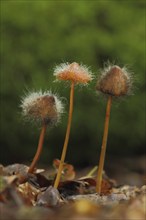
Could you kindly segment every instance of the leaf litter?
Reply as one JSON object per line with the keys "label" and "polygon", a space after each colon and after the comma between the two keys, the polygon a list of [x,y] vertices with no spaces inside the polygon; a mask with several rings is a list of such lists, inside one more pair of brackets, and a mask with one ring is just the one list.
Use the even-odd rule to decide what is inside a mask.
{"label": "leaf litter", "polygon": [[21,220],[27,219],[30,220],[51,220],[49,219],[58,220],[69,219],[73,220],[80,219],[94,219],[101,220],[108,219],[123,220],[121,219],[130,220],[144,220],[146,217],[146,184],[141,187],[126,185],[119,186],[116,182],[117,181],[110,179],[104,172],[100,196],[95,190],[96,182],[96,177],[93,175],[89,175],[78,178],[76,178],[76,174],[73,165],[65,163],[63,167],[62,177],[57,190],[53,187],[60,161],[56,158],[53,162],[53,172],[48,174],[45,170],[38,169],[37,168],[33,174],[28,174],[28,167],[23,164],[13,164],[5,167],[1,165],[0,168],[0,200],[1,220],[7,220],[12,219]]}

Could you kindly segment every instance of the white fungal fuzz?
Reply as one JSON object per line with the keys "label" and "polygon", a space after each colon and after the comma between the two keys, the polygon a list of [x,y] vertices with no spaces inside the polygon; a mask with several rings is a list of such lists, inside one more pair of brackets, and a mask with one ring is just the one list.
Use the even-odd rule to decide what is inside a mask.
{"label": "white fungal fuzz", "polygon": [[59,65],[55,67],[54,72],[54,77],[55,75],[57,79],[60,80],[72,81],[76,83],[87,84],[93,79],[93,75],[89,68],[84,65],[80,64],[80,66],[78,63],[74,62],[70,64],[68,63],[62,63]]}
{"label": "white fungal fuzz", "polygon": [[43,92],[41,90],[37,92],[29,92],[26,96],[22,98],[21,103],[22,112],[23,116],[34,121],[37,121],[48,124],[53,124],[57,123],[60,119],[61,115],[62,112],[63,114],[63,105],[61,101],[58,97],[58,96],[53,94],[51,91],[47,91]]}

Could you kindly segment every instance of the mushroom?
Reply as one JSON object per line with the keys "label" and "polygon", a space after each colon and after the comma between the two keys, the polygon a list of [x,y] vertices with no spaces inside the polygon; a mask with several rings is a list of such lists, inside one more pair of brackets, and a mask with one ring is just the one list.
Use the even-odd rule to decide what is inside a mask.
{"label": "mushroom", "polygon": [[102,178],[102,176],[104,165],[106,150],[108,134],[109,126],[110,115],[112,102],[113,97],[119,97],[127,95],[130,92],[132,84],[131,79],[129,74],[125,68],[120,68],[119,66],[115,65],[111,66],[110,66],[104,69],[100,78],[98,79],[96,87],[96,90],[101,92],[107,95],[108,99],[106,108],[106,112],[104,128],[102,143],[100,156],[98,169],[97,174],[96,188],[96,192],[100,194],[101,190]]}
{"label": "mushroom", "polygon": [[63,148],[60,161],[60,165],[59,166],[57,175],[54,183],[54,187],[57,188],[59,188],[58,187],[60,180],[64,162],[65,160],[68,144],[70,134],[72,118],[73,111],[74,93],[74,86],[77,84],[83,84],[87,85],[90,80],[91,82],[92,78],[92,74],[88,69],[86,66],[80,65],[78,63],[74,62],[70,64],[61,64],[55,68],[54,74],[58,80],[62,80],[69,81],[71,82],[70,97],[69,113],[68,117],[68,121],[65,139]]}
{"label": "mushroom", "polygon": [[23,97],[21,101],[21,105],[23,116],[29,120],[33,120],[34,122],[38,122],[42,126],[39,139],[37,150],[32,162],[29,168],[28,173],[33,173],[36,165],[40,157],[42,151],[45,133],[46,133],[47,126],[52,126],[56,124],[59,121],[61,113],[63,112],[63,106],[61,102],[57,96],[52,94],[50,91],[43,92],[39,91],[40,92],[34,92],[30,93],[24,97]]}

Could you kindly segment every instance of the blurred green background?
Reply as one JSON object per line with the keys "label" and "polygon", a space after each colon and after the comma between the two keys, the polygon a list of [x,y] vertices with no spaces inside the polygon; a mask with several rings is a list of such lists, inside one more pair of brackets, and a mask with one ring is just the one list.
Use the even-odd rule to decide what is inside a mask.
{"label": "blurred green background", "polygon": [[128,97],[120,100],[115,100],[112,106],[107,152],[107,156],[121,157],[139,155],[144,154],[145,140],[145,51],[145,2],[140,0],[138,1],[100,1],[54,1],[2,0],[1,3],[1,135],[1,163],[6,164],[17,162],[30,162],[36,150],[40,128],[24,121],[21,115],[20,102],[21,98],[27,90],[51,90],[58,93],[61,97],[65,97],[65,113],[60,124],[56,127],[48,130],[44,145],[44,149],[39,162],[50,166],[53,159],[60,157],[61,151],[63,145],[67,122],[69,98],[69,85],[67,84],[54,82],[53,69],[55,65],[64,62],[72,62],[74,61],[88,65],[95,75],[95,80],[87,87],[76,86],[75,95],[75,103],[71,133],[66,161],[74,164],[77,166],[84,166],[97,164],[99,156],[103,130],[106,103],[106,99],[96,94],[95,87],[96,83],[96,79],[100,72],[100,70],[108,60],[114,62],[122,67],[126,65],[134,75],[135,80],[134,95]]}

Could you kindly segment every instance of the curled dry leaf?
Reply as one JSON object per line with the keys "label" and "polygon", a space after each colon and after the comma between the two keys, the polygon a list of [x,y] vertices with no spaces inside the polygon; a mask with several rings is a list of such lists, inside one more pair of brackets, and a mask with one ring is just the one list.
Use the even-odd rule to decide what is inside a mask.
{"label": "curled dry leaf", "polygon": [[[62,172],[62,176],[61,180],[64,181],[69,180],[73,180],[75,177],[75,173],[73,165],[66,163],[64,163]],[[60,160],[58,159],[54,159],[53,161],[53,165],[56,170],[58,170],[60,164]]]}

